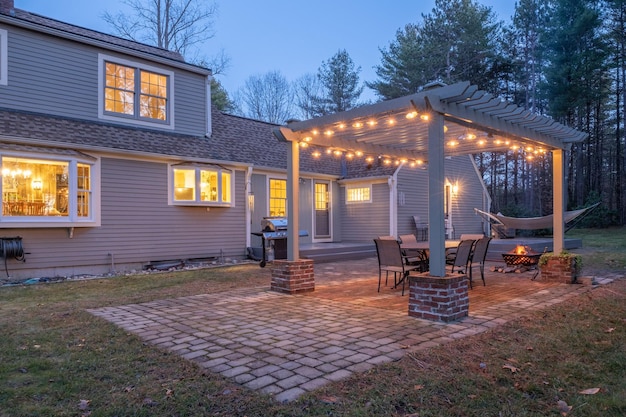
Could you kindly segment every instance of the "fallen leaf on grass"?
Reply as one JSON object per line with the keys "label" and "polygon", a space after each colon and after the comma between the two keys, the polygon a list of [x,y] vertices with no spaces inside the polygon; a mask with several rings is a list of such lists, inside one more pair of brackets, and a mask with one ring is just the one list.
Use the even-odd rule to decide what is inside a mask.
{"label": "fallen leaf on grass", "polygon": [[424,386],[422,385],[415,385],[414,388],[416,390],[420,390],[424,388]]}
{"label": "fallen leaf on grass", "polygon": [[78,408],[81,410],[87,410],[89,406],[90,402],[90,400],[81,399],[79,402],[79,404]]}
{"label": "fallen leaf on grass", "polygon": [[504,369],[508,369],[513,373],[515,373],[519,371],[520,369],[512,365],[506,364],[501,367]]}
{"label": "fallen leaf on grass", "polygon": [[173,390],[171,389],[167,389],[166,392],[166,397],[172,397],[173,395]]}
{"label": "fallen leaf on grass", "polygon": [[608,333],[612,333],[615,329],[616,328],[609,328],[604,332]]}
{"label": "fallen leaf on grass", "polygon": [[331,396],[324,396],[320,398],[320,401],[326,404],[334,404],[338,402],[337,397]]}
{"label": "fallen leaf on grass", "polygon": [[579,394],[590,395],[592,395],[598,393],[600,390],[600,388],[590,388],[588,389],[587,389],[579,391]]}
{"label": "fallen leaf on grass", "polygon": [[147,397],[143,399],[143,404],[149,406],[155,406],[159,404],[150,398],[148,397]]}
{"label": "fallen leaf on grass", "polygon": [[572,409],[573,407],[568,405],[565,401],[559,400],[557,403],[559,411],[562,416],[567,416]]}

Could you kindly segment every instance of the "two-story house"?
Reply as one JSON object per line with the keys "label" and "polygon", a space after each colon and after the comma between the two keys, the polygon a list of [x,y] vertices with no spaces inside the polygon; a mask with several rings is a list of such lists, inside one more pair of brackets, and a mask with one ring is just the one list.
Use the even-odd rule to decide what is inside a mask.
{"label": "two-story house", "polygon": [[[176,53],[54,20],[14,8],[13,0],[0,0],[0,143],[1,185],[0,243],[11,279],[117,272],[141,268],[156,261],[215,258],[245,259],[249,248],[260,246],[260,238],[250,234],[260,229],[262,217],[286,215],[286,145],[272,135],[275,125],[220,113],[210,107],[210,70],[188,63]],[[310,233],[300,241],[304,245],[314,242],[369,242],[376,236],[415,232],[413,216],[427,217],[425,169],[346,155],[327,155],[323,149],[312,148],[301,153],[300,225]],[[449,188],[446,209],[457,233],[481,231],[481,219],[474,215],[473,207],[487,208],[488,200],[481,179],[469,157],[448,160]],[[14,260],[21,250],[26,252],[26,263]]]}

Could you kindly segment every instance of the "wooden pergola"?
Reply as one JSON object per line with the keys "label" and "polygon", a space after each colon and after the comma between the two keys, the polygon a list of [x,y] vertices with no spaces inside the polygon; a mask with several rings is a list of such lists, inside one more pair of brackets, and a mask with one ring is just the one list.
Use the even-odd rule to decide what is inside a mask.
{"label": "wooden pergola", "polygon": [[290,123],[275,130],[276,137],[289,143],[287,188],[288,210],[288,261],[299,260],[298,212],[299,178],[299,149],[302,142],[326,147],[339,151],[360,152],[392,159],[407,164],[428,164],[428,213],[430,260],[430,276],[445,277],[445,263],[444,191],[445,187],[444,161],[447,156],[476,154],[482,152],[493,152],[524,148],[527,152],[540,153],[551,152],[553,157],[553,173],[554,251],[558,253],[564,248],[564,219],[565,203],[564,152],[575,142],[583,141],[588,135],[556,122],[548,117],[536,114],[497,98],[466,82],[445,86],[438,85],[415,94],[305,121]]}

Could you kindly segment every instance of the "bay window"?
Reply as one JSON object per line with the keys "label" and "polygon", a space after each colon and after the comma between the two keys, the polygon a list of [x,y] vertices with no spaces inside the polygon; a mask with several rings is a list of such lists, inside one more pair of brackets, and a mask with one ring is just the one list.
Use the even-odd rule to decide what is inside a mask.
{"label": "bay window", "polygon": [[194,166],[177,166],[172,168],[172,184],[171,203],[177,205],[207,205],[230,206],[232,203],[232,189],[233,173],[229,170],[220,167]]}

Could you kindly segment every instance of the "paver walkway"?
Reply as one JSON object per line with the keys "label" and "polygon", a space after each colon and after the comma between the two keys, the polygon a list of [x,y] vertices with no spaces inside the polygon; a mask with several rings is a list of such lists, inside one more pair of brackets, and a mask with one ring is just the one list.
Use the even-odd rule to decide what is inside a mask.
{"label": "paver walkway", "polygon": [[[484,306],[478,311],[470,311],[469,318],[450,324],[437,323],[408,317],[407,310],[374,308],[363,300],[355,303],[333,298],[332,285],[341,283],[340,289],[351,285],[377,287],[377,264],[371,269],[370,261],[363,261],[363,271],[355,271],[354,262],[316,265],[316,285],[320,287],[319,296],[314,292],[303,295],[284,295],[261,288],[235,290],[227,293],[207,294],[128,305],[95,309],[90,312],[136,334],[147,342],[178,354],[251,389],[274,395],[277,401],[290,401],[304,393],[357,372],[363,372],[378,364],[400,359],[406,352],[439,345],[462,337],[479,333],[520,315],[520,310],[538,308],[564,301],[593,287],[578,285],[558,285],[503,302]],[[377,296],[407,303],[407,296],[401,298],[388,289]],[[373,283],[362,284],[365,277]]]}

